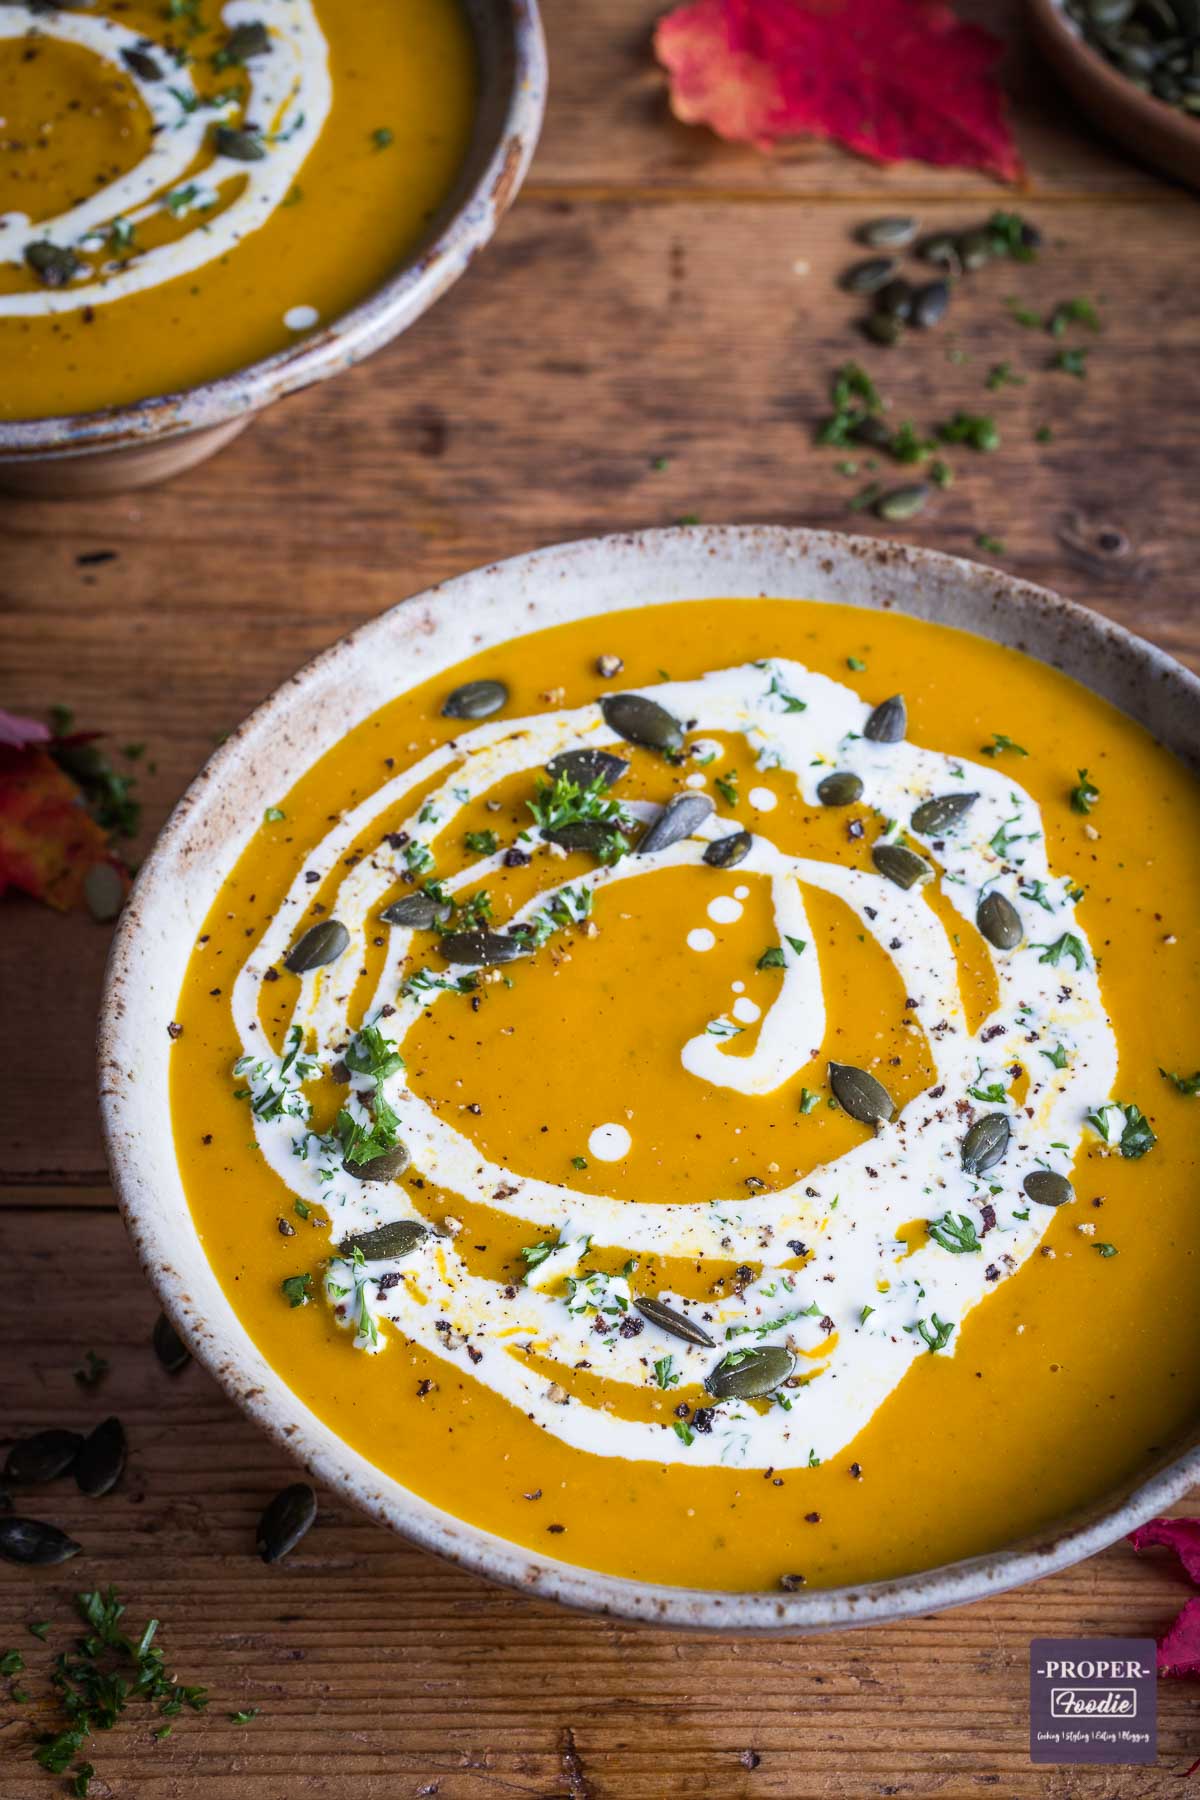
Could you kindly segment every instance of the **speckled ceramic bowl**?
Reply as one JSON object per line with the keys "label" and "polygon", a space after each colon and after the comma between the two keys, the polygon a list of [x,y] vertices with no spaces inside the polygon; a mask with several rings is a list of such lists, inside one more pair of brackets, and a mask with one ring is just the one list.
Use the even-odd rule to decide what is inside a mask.
{"label": "speckled ceramic bowl", "polygon": [[243,429],[257,412],[282,397],[348,368],[401,333],[454,283],[490,238],[521,185],[540,133],[546,94],[546,56],[537,0],[463,0],[476,40],[480,69],[480,99],[471,147],[461,174],[422,247],[379,289],[319,332],[277,355],[223,378],[187,390],[96,413],[23,422],[0,422],[0,489],[34,496],[59,497],[117,492],[160,481],[210,456]]}
{"label": "speckled ceramic bowl", "polygon": [[142,1265],[181,1335],[234,1401],[320,1480],[421,1545],[503,1583],[597,1613],[708,1629],[794,1633],[884,1621],[976,1599],[1058,1570],[1104,1547],[1176,1499],[1200,1476],[1200,1430],[1165,1453],[1153,1473],[1033,1538],[981,1557],[860,1587],[780,1593],[708,1591],[635,1583],[536,1554],[445,1513],[371,1465],[301,1403],[253,1344],[219,1285],[197,1238],[175,1161],[168,1102],[168,1034],[192,945],[222,881],[276,796],[339,735],[391,698],[487,646],[564,622],[647,603],[726,596],[796,596],[904,612],[961,627],[1028,652],[1076,677],[1135,717],[1200,773],[1200,681],[1160,651],[1089,612],[992,569],[919,549],[825,533],[764,528],[696,528],[576,543],[479,570],[396,607],[331,648],[265,702],[213,756],[174,812],[139,877],[116,934],[102,1007],[99,1039],[101,1107],[113,1182]]}

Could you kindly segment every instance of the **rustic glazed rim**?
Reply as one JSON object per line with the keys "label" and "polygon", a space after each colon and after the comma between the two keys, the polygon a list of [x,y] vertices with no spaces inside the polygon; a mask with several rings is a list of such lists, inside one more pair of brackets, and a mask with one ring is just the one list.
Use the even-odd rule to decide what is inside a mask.
{"label": "rustic glazed rim", "polygon": [[[241,421],[282,397],[347,369],[397,336],[453,284],[492,236],[523,182],[542,128],[547,88],[546,49],[537,0],[465,0],[486,71],[477,127],[496,140],[473,179],[465,174],[481,151],[473,144],[442,223],[431,240],[361,302],[297,344],[222,377],[180,391],[98,411],[33,420],[0,421],[0,464],[25,460],[36,463],[148,444]],[[503,102],[488,104],[485,33],[504,32],[505,42],[491,44],[495,79],[506,79]]]}
{"label": "rustic glazed rim", "polygon": [[898,1578],[791,1594],[693,1589],[630,1581],[537,1554],[444,1512],[380,1471],[306,1407],[257,1349],[216,1280],[191,1220],[171,1141],[167,1088],[170,1022],[193,940],[224,876],[257,826],[263,808],[341,730],[473,652],[569,619],[597,618],[634,604],[717,597],[806,596],[941,620],[1029,652],[1079,678],[1144,723],[1192,768],[1200,772],[1200,680],[1157,648],[1093,613],[1007,574],[929,550],[824,532],[766,527],[702,527],[590,540],[546,549],[466,574],[394,607],[336,643],[281,687],[215,752],[174,810],[136,882],[114,938],[101,1008],[98,1045],[101,1117],[116,1195],[143,1269],[182,1338],[232,1399],[317,1478],[424,1548],[501,1583],[584,1610],[631,1620],[721,1631],[799,1633],[888,1621],[975,1600],[1055,1572],[1111,1544],[1181,1496],[1200,1475],[1200,1433],[1163,1455],[1153,1469],[1051,1528],[993,1552]]}

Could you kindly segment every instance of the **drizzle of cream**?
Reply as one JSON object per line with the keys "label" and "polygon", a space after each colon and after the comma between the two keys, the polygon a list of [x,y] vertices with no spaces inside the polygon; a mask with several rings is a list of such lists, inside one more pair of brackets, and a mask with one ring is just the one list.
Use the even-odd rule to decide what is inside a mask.
{"label": "drizzle of cream", "polygon": [[719,924],[731,924],[737,922],[742,916],[743,906],[731,896],[719,895],[711,900],[706,909],[709,918]]}
{"label": "drizzle of cream", "polygon": [[[646,1460],[786,1468],[838,1453],[862,1428],[926,1347],[918,1327],[936,1313],[956,1328],[942,1354],[955,1354],[963,1318],[1033,1253],[1053,1212],[1028,1202],[1020,1183],[1038,1165],[1068,1172],[1088,1114],[1113,1088],[1117,1049],[1069,882],[1050,873],[1039,810],[1007,774],[906,743],[882,746],[862,737],[868,706],[851,690],[788,661],[764,671],[752,664],[651,690],[661,705],[708,730],[742,734],[762,766],[788,772],[810,805],[821,766],[854,770],[880,815],[904,820],[931,794],[976,791],[975,806],[938,844],[943,891],[964,921],[973,922],[982,891],[1004,892],[1043,940],[1071,932],[1083,948],[1084,968],[1043,962],[1040,942],[992,955],[998,990],[996,1011],[972,1034],[962,1010],[953,945],[921,889],[899,890],[869,870],[787,856],[758,832],[744,868],[768,883],[784,965],[750,1055],[732,1055],[714,994],[710,1027],[679,1046],[682,1063],[697,1079],[749,1094],[771,1094],[806,1065],[826,1026],[821,971],[804,914],[802,888],[822,888],[842,901],[892,960],[936,1071],[930,1088],[909,1100],[896,1120],[836,1160],[772,1191],[739,1191],[692,1204],[625,1201],[536,1179],[494,1163],[393,1075],[383,1084],[417,1168],[435,1184],[523,1221],[537,1238],[557,1231],[554,1272],[588,1274],[589,1247],[761,1265],[762,1275],[741,1293],[699,1302],[663,1294],[684,1315],[701,1310],[717,1351],[665,1339],[685,1383],[703,1380],[730,1343],[787,1343],[808,1356],[803,1399],[761,1414],[731,1405],[716,1407],[712,1431],[684,1447],[665,1424],[623,1419],[599,1407],[549,1402],[544,1378],[508,1346],[533,1340],[566,1370],[585,1356],[610,1382],[646,1387],[648,1340],[594,1332],[595,1313],[572,1310],[556,1279],[511,1289],[472,1274],[450,1239],[430,1236],[415,1257],[394,1266],[400,1283],[369,1300],[377,1316],[513,1402],[559,1439],[598,1454]],[[278,963],[311,904],[304,871],[340,872],[347,849],[382,814],[394,815],[410,792],[422,796],[402,828],[434,857],[441,832],[457,834],[458,811],[518,772],[531,773],[564,748],[615,743],[596,706],[481,725],[430,754],[342,816],[304,866],[234,983],[234,1020],[244,1048],[258,1052],[257,1007],[264,971]],[[336,912],[352,936],[343,958],[304,977],[294,1016],[313,1054],[328,1063],[346,1041],[361,944],[403,873],[402,857],[384,845],[341,875]],[[336,1237],[412,1210],[409,1189],[355,1183],[294,1115],[252,1121],[265,1160],[293,1192],[330,1210]],[[959,1102],[984,1068],[1006,1058],[1005,1040],[1025,1064],[1029,1080],[1021,1108],[1004,1103],[1012,1135],[1006,1159],[981,1181],[962,1170]],[[545,889],[516,916],[525,921],[551,904],[603,914],[614,886],[690,865],[704,882],[704,840],[728,834],[732,822],[713,814],[692,837],[651,858],[632,857]],[[368,1016],[399,1044],[429,1005],[462,1005],[456,994],[407,991],[403,976],[427,941],[394,926]],[[984,1253],[952,1255],[930,1241],[908,1256],[895,1233],[912,1216],[969,1213],[987,1203],[995,1214]],[[451,892],[486,881],[502,864],[499,851],[446,880]],[[816,1246],[804,1270],[788,1270],[789,1238]],[[1034,1054],[1042,1041],[1067,1047],[1065,1069]],[[805,712],[780,712],[778,687],[805,700]],[[1044,883],[1034,917],[1020,886]],[[573,954],[604,954],[602,935]],[[1002,824],[1009,844],[1002,857],[992,846]],[[804,956],[790,951],[790,936],[810,941]]]}
{"label": "drizzle of cream", "polygon": [[712,949],[716,942],[715,934],[707,928],[693,928],[687,935],[688,946],[694,951],[703,953]]}
{"label": "drizzle of cream", "polygon": [[757,811],[764,812],[769,812],[775,809],[778,803],[778,798],[772,790],[763,786],[755,786],[749,790],[748,797],[749,804]]}
{"label": "drizzle of cream", "polygon": [[[191,76],[170,51],[114,19],[15,3],[0,6],[0,38],[23,38],[30,32],[90,51],[135,87],[152,123],[151,147],[137,164],[64,212],[35,223],[19,212],[0,216],[0,262],[21,265],[28,243],[38,240],[76,251],[108,237],[116,220],[133,227],[163,215],[197,216],[198,228],[157,246],[111,262],[61,287],[0,294],[0,317],[45,316],[109,304],[191,273],[229,254],[239,242],[266,223],[292,190],[301,167],[322,132],[333,98],[327,46],[310,0],[231,0],[221,15],[229,28],[260,21],[270,31],[271,51],[248,62],[249,93],[243,116],[260,126],[268,152],[262,159],[247,163],[213,151],[212,128],[237,116],[236,101],[218,109],[197,104]],[[123,59],[128,50],[148,53],[164,72],[163,80],[149,81]],[[180,198],[193,186],[203,192],[194,202]]]}

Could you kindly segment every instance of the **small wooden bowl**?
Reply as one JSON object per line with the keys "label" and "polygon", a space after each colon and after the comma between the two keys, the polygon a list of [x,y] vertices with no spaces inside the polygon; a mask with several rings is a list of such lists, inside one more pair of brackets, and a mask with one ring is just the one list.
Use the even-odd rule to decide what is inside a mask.
{"label": "small wooden bowl", "polygon": [[1200,189],[1200,117],[1192,117],[1138,88],[1085,41],[1058,0],[1027,0],[1034,40],[1074,97],[1104,133],[1118,140],[1137,158],[1193,188]]}

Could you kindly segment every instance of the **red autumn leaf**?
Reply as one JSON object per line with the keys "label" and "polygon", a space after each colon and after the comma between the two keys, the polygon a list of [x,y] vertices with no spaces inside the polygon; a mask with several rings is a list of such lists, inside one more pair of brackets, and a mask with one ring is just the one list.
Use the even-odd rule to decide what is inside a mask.
{"label": "red autumn leaf", "polygon": [[54,741],[44,725],[0,711],[0,896],[11,886],[64,911],[84,903],[84,882],[89,870],[98,863],[110,863],[120,871],[121,865],[110,851],[107,834],[87,811],[82,790],[57,764],[45,745]]}
{"label": "red autumn leaf", "polygon": [[1157,1663],[1159,1673],[1165,1677],[1200,1679],[1200,1597],[1188,1600],[1165,1635],[1158,1640]]}
{"label": "red autumn leaf", "polygon": [[669,73],[672,109],[683,122],[706,124],[721,136],[768,149],[780,138],[808,136],[835,140],[879,163],[910,159],[937,165],[978,169],[1011,181],[1023,174],[995,71],[1004,47],[991,32],[960,20],[943,0],[691,0],[661,19],[655,34],[656,54]]}
{"label": "red autumn leaf", "polygon": [[[1166,1677],[1187,1677],[1200,1679],[1200,1595],[1187,1601],[1171,1626],[1157,1642],[1157,1665],[1160,1674]],[[1173,1551],[1191,1582],[1200,1587],[1200,1519],[1159,1517],[1149,1521],[1129,1535],[1128,1540],[1137,1552],[1153,1547],[1161,1546]]]}

